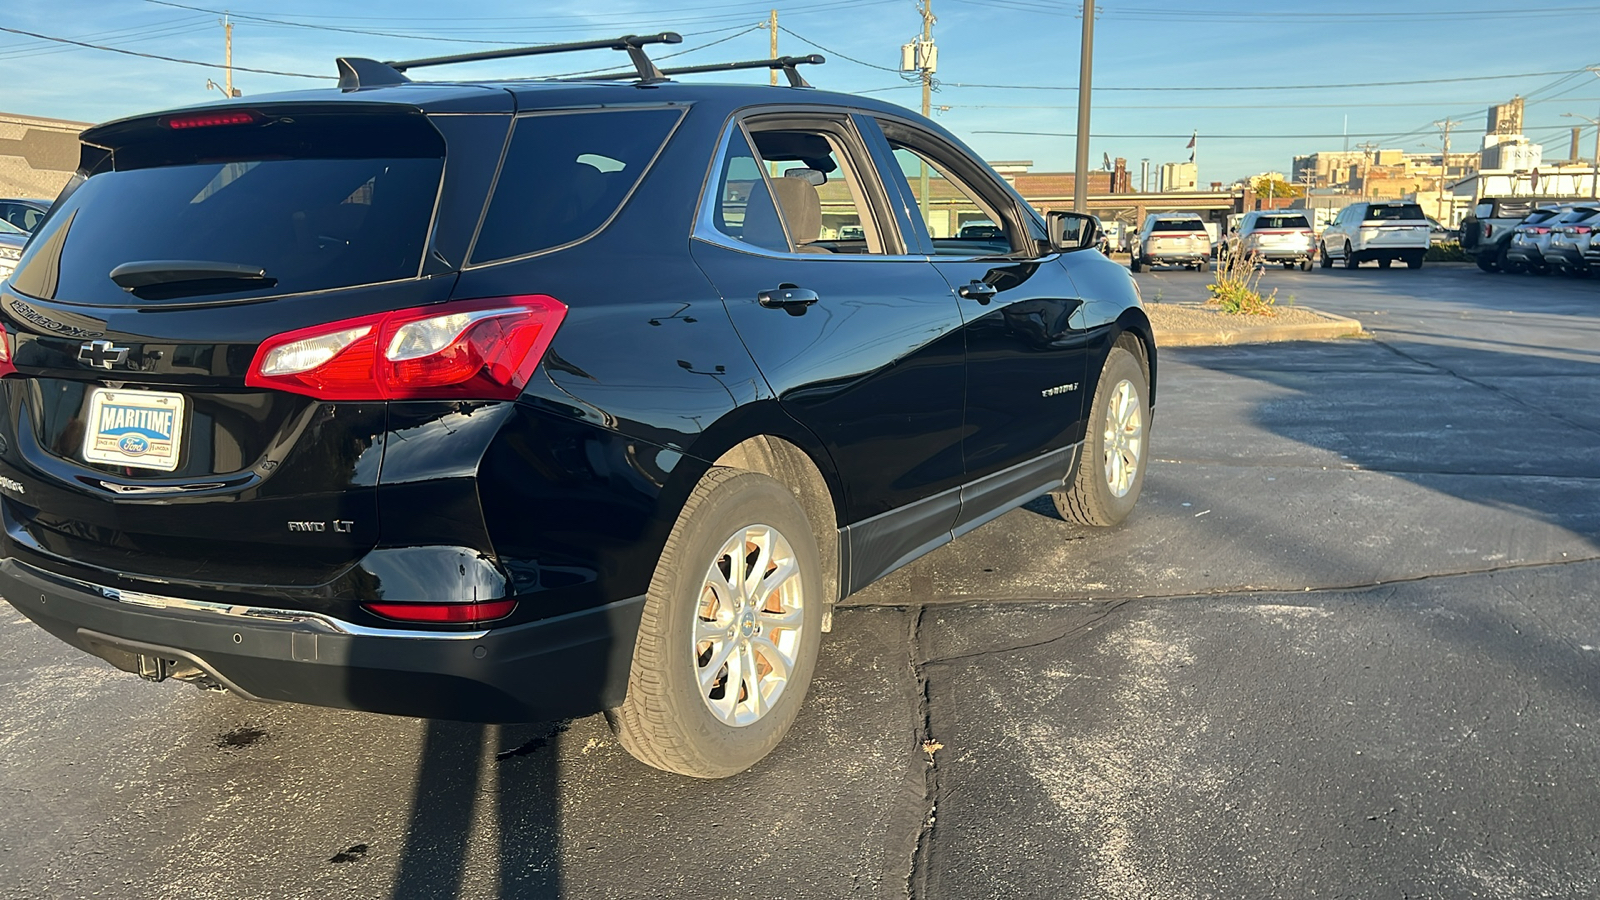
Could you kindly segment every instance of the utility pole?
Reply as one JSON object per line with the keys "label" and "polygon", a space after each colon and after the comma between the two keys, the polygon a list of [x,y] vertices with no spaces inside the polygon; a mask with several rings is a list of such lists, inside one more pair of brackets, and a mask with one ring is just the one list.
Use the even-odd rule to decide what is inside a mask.
{"label": "utility pole", "polygon": [[1362,184],[1362,196],[1369,196],[1371,173],[1370,171],[1374,163],[1373,151],[1377,149],[1382,145],[1374,142],[1368,141],[1356,144],[1357,149],[1362,150],[1364,160],[1361,174]]}
{"label": "utility pole", "polygon": [[1439,199],[1437,210],[1444,213],[1440,220],[1449,228],[1452,224],[1449,220],[1453,218],[1454,205],[1453,194],[1450,200],[1448,211],[1444,211],[1446,183],[1449,177],[1450,155],[1450,132],[1453,127],[1463,123],[1447,119],[1432,124],[1442,129],[1442,151],[1441,168],[1438,191]]}
{"label": "utility pole", "polygon": [[1089,155],[1090,151],[1090,112],[1093,45],[1094,0],[1084,0],[1082,13],[1083,21],[1080,55],[1080,68],[1078,98],[1077,133],[1073,210],[1079,214],[1087,212]]}
{"label": "utility pole", "polygon": [[[922,99],[922,115],[926,118],[931,117],[931,89],[937,61],[937,57],[931,29],[937,20],[931,11],[931,0],[918,0],[919,10],[923,19],[923,29],[921,42],[917,50],[915,61],[921,77]],[[925,161],[920,164],[920,201],[925,219],[929,214],[929,170]]]}
{"label": "utility pole", "polygon": [[1140,192],[1144,193],[1148,192],[1149,158],[1141,158],[1140,181]]}
{"label": "utility pole", "polygon": [[[778,59],[778,13],[777,9],[771,9],[768,27],[770,34],[770,59]],[[775,87],[778,83],[778,69],[772,69],[769,73],[770,84]]]}
{"label": "utility pole", "polygon": [[233,83],[232,50],[233,27],[226,12],[219,22],[224,26],[225,38],[225,85],[218,85],[208,78],[206,88],[219,90],[228,98],[235,98],[241,96],[241,92],[234,88]]}

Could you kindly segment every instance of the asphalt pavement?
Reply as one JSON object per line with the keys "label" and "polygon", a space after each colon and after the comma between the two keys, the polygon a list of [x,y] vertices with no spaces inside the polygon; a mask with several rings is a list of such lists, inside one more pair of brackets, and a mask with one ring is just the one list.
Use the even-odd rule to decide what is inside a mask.
{"label": "asphalt pavement", "polygon": [[[1600,893],[1600,744],[1600,283],[1486,274],[1464,265],[1266,273],[1280,298],[1360,319],[1374,336],[1332,342],[1182,349],[1164,353],[1145,495],[1129,523],[1106,532],[1072,526],[1035,501],[854,596],[824,646],[816,686],[790,740],[753,770],[722,782],[694,782],[643,768],[618,748],[602,719],[485,728],[239,701],[173,684],[147,684],[70,650],[0,607],[0,897],[672,897],[895,898],[1593,897]],[[1147,303],[1204,299],[1204,275],[1176,270],[1138,276]]]}

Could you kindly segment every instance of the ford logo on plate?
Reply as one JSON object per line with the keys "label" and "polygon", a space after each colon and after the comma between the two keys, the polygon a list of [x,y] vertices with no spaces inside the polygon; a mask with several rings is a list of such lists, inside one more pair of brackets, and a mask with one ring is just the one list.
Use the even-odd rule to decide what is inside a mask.
{"label": "ford logo on plate", "polygon": [[125,454],[136,456],[146,453],[149,449],[149,441],[139,434],[129,434],[122,437],[118,442],[118,449]]}

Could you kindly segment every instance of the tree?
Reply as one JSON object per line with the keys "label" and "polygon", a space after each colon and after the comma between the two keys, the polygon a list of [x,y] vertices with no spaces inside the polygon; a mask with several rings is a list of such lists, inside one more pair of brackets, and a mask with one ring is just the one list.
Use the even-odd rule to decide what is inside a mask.
{"label": "tree", "polygon": [[1251,188],[1258,197],[1288,198],[1295,198],[1303,196],[1303,187],[1283,180],[1266,176],[1259,176],[1251,180]]}

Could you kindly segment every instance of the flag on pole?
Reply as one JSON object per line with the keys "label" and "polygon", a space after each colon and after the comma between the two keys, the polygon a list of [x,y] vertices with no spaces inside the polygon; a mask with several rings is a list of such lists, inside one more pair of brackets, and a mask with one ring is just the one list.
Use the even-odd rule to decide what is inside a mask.
{"label": "flag on pole", "polygon": [[1195,154],[1197,139],[1197,130],[1192,133],[1191,139],[1186,146],[1186,149],[1191,149],[1191,155],[1189,159],[1191,163],[1195,161]]}
{"label": "flag on pole", "polygon": [[1108,153],[1103,153],[1103,167],[1105,171],[1112,171],[1113,167],[1111,159]]}

